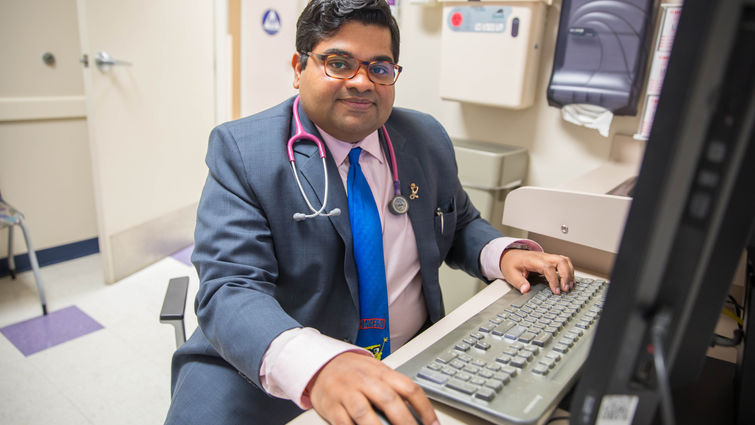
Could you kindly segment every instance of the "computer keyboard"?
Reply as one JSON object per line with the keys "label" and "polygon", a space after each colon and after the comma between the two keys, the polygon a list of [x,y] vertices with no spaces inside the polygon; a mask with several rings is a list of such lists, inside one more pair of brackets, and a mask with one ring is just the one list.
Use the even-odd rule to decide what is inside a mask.
{"label": "computer keyboard", "polygon": [[577,277],[575,287],[568,293],[554,295],[542,278],[526,295],[514,290],[506,294],[396,369],[410,377],[422,387],[430,398],[457,408],[495,423],[538,424],[555,408],[574,383],[588,354],[596,323],[601,312],[608,284],[606,280]]}

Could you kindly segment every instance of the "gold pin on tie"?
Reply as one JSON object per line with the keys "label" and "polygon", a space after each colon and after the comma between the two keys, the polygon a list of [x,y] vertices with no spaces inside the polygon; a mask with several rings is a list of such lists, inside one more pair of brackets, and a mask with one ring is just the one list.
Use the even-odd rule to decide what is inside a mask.
{"label": "gold pin on tie", "polygon": [[414,183],[411,183],[410,186],[411,193],[409,196],[409,198],[413,200],[419,198],[418,192],[419,186]]}

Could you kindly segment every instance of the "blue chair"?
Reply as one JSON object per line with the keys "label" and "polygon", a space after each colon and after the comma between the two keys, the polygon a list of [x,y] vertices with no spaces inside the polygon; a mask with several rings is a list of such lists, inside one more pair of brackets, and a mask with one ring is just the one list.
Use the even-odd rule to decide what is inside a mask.
{"label": "blue chair", "polygon": [[28,252],[29,259],[36,282],[42,308],[43,315],[47,315],[47,310],[46,299],[40,273],[39,266],[35,250],[33,248],[29,232],[24,222],[24,215],[19,211],[5,201],[0,193],[0,228],[8,228],[8,267],[12,279],[16,278],[15,263],[13,255],[13,230],[15,225],[21,227],[25,240]]}

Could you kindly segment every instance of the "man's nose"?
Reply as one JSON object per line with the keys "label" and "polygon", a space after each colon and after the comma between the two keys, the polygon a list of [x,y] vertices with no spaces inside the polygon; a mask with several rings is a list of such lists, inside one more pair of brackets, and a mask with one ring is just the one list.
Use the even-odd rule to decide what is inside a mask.
{"label": "man's nose", "polygon": [[366,90],[372,88],[375,84],[370,80],[367,65],[360,63],[357,73],[349,80],[353,86],[362,90]]}

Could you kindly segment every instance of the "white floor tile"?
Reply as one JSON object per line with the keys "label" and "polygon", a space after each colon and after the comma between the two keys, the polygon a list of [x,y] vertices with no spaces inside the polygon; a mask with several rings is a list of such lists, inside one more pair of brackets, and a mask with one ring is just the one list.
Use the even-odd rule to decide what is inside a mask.
{"label": "white floor tile", "polygon": [[[94,255],[42,268],[49,310],[53,311],[74,305],[103,325],[102,329],[26,357],[0,334],[0,401],[0,424],[162,424],[170,402],[170,363],[175,344],[173,326],[159,323],[159,313],[169,278],[188,275],[190,280],[186,314],[187,336],[196,326],[196,318],[193,312],[193,300],[199,283],[194,268],[171,258],[164,259],[112,285],[104,284],[100,255]],[[42,314],[32,272],[18,274],[18,279],[0,278],[0,328]]]}

